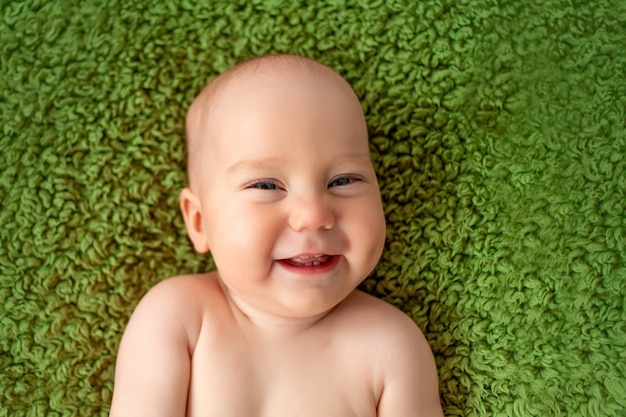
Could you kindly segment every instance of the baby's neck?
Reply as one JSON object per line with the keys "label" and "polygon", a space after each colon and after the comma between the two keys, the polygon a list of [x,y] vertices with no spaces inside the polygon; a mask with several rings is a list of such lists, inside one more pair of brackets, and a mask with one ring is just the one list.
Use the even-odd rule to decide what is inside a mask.
{"label": "baby's neck", "polygon": [[278,316],[258,309],[243,302],[231,293],[221,283],[224,295],[228,302],[235,317],[243,326],[267,335],[282,336],[287,336],[302,333],[315,327],[328,315],[330,310],[313,316],[303,317],[288,317]]}
{"label": "baby's neck", "polygon": [[254,328],[267,335],[284,336],[299,334],[307,331],[315,327],[326,317],[327,313],[323,313],[312,317],[298,318],[280,317],[271,315],[264,312],[257,312],[243,311],[241,307],[234,305],[245,318]]}

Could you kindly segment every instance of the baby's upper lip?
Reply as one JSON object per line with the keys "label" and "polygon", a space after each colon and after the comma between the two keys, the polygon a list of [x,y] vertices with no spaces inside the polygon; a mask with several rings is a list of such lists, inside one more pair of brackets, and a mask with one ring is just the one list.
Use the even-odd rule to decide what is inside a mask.
{"label": "baby's upper lip", "polygon": [[278,261],[289,262],[301,263],[320,262],[326,262],[333,258],[334,255],[325,253],[304,253],[293,256],[277,259]]}
{"label": "baby's upper lip", "polygon": [[331,259],[335,256],[337,256],[337,254],[333,252],[303,252],[293,255],[281,256],[275,260],[280,261],[290,261],[300,263],[314,262],[317,261],[325,262]]}

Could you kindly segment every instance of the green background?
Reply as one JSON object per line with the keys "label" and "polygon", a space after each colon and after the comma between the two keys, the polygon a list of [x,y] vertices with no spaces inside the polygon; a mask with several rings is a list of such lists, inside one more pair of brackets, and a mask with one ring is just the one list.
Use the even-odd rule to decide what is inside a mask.
{"label": "green background", "polygon": [[191,100],[211,77],[243,59],[273,51],[307,55],[334,68],[353,85],[363,104],[369,125],[373,157],[380,180],[388,223],[388,240],[383,260],[362,288],[408,312],[425,332],[437,359],[443,407],[447,416],[626,416],[626,127],[626,3],[622,1],[390,0],[354,1],[130,1],[126,0],[46,1],[0,1],[0,416],[106,416],[109,409],[117,347],[127,319],[143,293],[166,276],[210,269],[211,259],[195,254],[187,240],[176,200],[185,183],[184,114]]}

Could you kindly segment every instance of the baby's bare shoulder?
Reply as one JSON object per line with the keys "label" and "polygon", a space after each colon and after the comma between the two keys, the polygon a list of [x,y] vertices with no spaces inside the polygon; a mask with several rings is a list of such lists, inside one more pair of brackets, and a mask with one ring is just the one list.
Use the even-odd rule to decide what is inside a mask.
{"label": "baby's bare shoulder", "polygon": [[395,364],[401,358],[413,360],[418,362],[425,358],[428,362],[432,360],[432,353],[425,337],[421,330],[411,318],[395,307],[379,299],[359,291],[355,291],[336,311],[340,325],[341,332],[345,332],[354,343],[366,343],[368,347],[368,353],[379,360]]}
{"label": "baby's bare shoulder", "polygon": [[219,287],[210,274],[191,276],[183,276],[167,279],[154,286],[141,300],[133,313],[122,338],[117,358],[115,382],[116,386],[111,409],[111,416],[128,415],[128,410],[142,409],[141,415],[181,415],[180,410],[185,410],[191,367],[191,355],[200,331],[204,325],[203,314],[211,300],[219,300]]}
{"label": "baby's bare shoulder", "polygon": [[149,307],[155,305],[169,313],[168,309],[193,311],[194,310],[202,311],[205,304],[216,298],[223,297],[219,284],[213,273],[205,273],[207,274],[184,275],[172,277],[164,280],[155,285],[143,298],[138,307],[145,305]]}
{"label": "baby's bare shoulder", "polygon": [[429,345],[423,333],[410,317],[389,304],[361,292],[356,292],[348,298],[337,312],[344,315],[343,322],[359,329],[360,343],[356,337],[350,341],[355,350],[360,346],[366,345],[368,354],[375,370],[375,390],[380,393],[378,412],[379,416],[409,415],[422,416],[443,416],[439,400],[437,373],[434,358]]}
{"label": "baby's bare shoulder", "polygon": [[162,325],[177,326],[183,328],[189,339],[189,344],[193,345],[203,325],[206,325],[207,315],[210,311],[209,306],[216,308],[224,304],[224,295],[214,273],[205,274],[185,275],[171,277],[160,282],[151,289],[142,299],[133,314],[134,318],[144,317],[151,322],[160,321]]}
{"label": "baby's bare shoulder", "polygon": [[357,290],[338,307],[337,312],[341,316],[352,325],[362,326],[371,330],[395,332],[413,332],[421,334],[421,332],[415,323],[403,312],[386,302],[365,293]]}
{"label": "baby's bare shoulder", "polygon": [[220,287],[214,272],[209,273],[182,275],[171,277],[164,280],[155,285],[145,296],[163,296],[175,302],[181,297],[185,299],[189,299],[202,298],[202,296],[210,296],[218,292]]}

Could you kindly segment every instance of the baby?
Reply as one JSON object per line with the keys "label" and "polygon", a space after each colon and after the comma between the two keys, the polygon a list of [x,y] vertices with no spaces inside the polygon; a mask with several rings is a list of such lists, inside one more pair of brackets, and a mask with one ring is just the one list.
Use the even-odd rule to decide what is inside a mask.
{"label": "baby", "polygon": [[355,289],[376,266],[384,246],[385,222],[376,175],[370,158],[366,122],[356,95],[346,81],[331,69],[310,59],[289,55],[269,55],[243,62],[215,78],[192,103],[187,116],[189,186],[180,193],[180,204],[189,236],[197,252],[212,254],[217,270],[209,273],[174,277],[159,283],[141,300],[127,327],[119,349],[111,416],[328,417],[393,417],[442,416],[435,363],[423,334],[407,316],[380,300]]}

